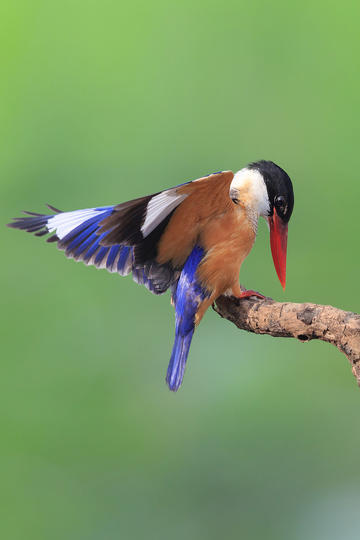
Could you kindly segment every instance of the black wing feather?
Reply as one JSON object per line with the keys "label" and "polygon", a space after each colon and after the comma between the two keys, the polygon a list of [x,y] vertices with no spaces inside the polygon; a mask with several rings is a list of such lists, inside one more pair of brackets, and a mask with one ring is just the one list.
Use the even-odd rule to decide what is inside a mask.
{"label": "black wing feather", "polygon": [[[158,193],[126,202],[113,207],[106,207],[94,209],[94,216],[77,224],[64,236],[60,238],[55,229],[55,234],[47,238],[47,242],[57,242],[59,249],[64,250],[67,257],[92,265],[125,275],[131,272],[135,281],[146,286],[153,294],[162,294],[177,281],[179,274],[179,269],[175,269],[169,264],[159,264],[156,260],[158,243],[175,210],[171,208],[167,215],[165,205],[165,216],[159,224],[144,238],[141,229],[145,221],[149,202],[160,193]],[[56,216],[60,220],[63,215],[65,224],[67,220],[74,219],[73,214],[67,218],[70,213],[63,212],[50,205],[46,205],[57,214],[46,215],[27,211],[28,217],[15,218],[8,226],[33,233],[37,236],[44,236],[50,232],[51,219]]]}

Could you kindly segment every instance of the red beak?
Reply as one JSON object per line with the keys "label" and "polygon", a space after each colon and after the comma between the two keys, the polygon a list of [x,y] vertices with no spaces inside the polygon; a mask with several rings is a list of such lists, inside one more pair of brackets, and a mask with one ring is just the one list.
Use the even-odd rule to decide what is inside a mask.
{"label": "red beak", "polygon": [[285,290],[286,278],[286,262],[287,246],[288,226],[277,214],[275,208],[274,210],[273,216],[269,217],[268,220],[270,228],[270,240],[272,256],[277,275],[284,290]]}

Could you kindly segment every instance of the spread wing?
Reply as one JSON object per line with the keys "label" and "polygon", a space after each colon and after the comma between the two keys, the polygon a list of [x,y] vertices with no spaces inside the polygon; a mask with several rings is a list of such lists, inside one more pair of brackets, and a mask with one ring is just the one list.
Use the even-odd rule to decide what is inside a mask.
{"label": "spread wing", "polygon": [[[176,284],[183,265],[194,245],[196,233],[194,228],[186,232],[181,230],[181,223],[185,221],[191,222],[196,216],[207,212],[206,199],[200,209],[198,201],[209,195],[208,213],[212,212],[217,193],[228,199],[229,186],[234,174],[230,172],[221,172],[151,195],[116,205],[65,212],[49,207],[55,213],[49,215],[26,212],[28,216],[14,219],[8,226],[30,232],[38,236],[54,233],[46,241],[56,242],[59,249],[64,250],[67,257],[123,275],[132,274],[135,281],[146,286],[153,294],[160,294]],[[162,257],[158,256],[160,245],[164,239],[165,231],[167,240],[162,248]],[[177,262],[170,253],[181,252]],[[188,248],[183,246],[184,237],[188,237]],[[186,200],[187,202],[182,212],[178,213]],[[218,194],[217,204],[221,205]]]}

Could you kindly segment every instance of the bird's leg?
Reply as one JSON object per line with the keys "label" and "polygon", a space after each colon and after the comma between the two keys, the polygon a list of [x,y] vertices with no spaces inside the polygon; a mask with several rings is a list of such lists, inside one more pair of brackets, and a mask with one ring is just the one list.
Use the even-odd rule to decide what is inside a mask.
{"label": "bird's leg", "polygon": [[232,293],[235,298],[239,299],[246,298],[254,296],[260,299],[264,299],[266,297],[265,296],[258,292],[253,290],[247,290],[243,288],[241,288],[238,284],[232,288]]}

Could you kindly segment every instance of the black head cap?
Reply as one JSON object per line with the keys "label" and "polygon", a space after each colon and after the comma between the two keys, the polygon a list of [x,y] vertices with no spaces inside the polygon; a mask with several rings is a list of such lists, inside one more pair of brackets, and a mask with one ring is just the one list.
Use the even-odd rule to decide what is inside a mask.
{"label": "black head cap", "polygon": [[275,208],[278,215],[286,224],[289,221],[294,207],[294,194],[291,180],[287,173],[280,167],[271,161],[262,160],[250,164],[247,168],[258,170],[264,179],[267,189],[270,205],[270,215],[273,215],[274,209]]}

